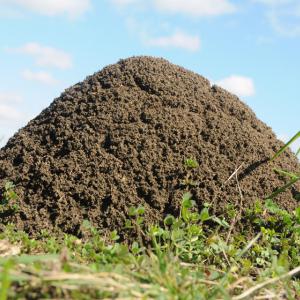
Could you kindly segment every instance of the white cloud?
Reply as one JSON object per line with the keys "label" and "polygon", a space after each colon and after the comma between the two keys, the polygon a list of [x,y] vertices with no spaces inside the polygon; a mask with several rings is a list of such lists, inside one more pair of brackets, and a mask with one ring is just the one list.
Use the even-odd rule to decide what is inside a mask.
{"label": "white cloud", "polygon": [[71,55],[61,50],[51,47],[42,45],[38,43],[32,42],[24,45],[19,48],[8,50],[11,52],[15,52],[24,54],[32,56],[34,58],[35,62],[38,66],[49,67],[55,67],[61,69],[67,69],[72,67],[72,60]]}
{"label": "white cloud", "polygon": [[21,113],[18,111],[12,106],[4,104],[0,104],[0,120],[3,121],[16,121],[22,118],[23,117]]}
{"label": "white cloud", "polygon": [[252,0],[266,6],[266,16],[270,24],[275,31],[284,36],[291,37],[295,37],[300,36],[300,4],[299,0]]}
{"label": "white cloud", "polygon": [[275,6],[280,5],[292,3],[295,0],[254,0],[254,2],[260,3],[271,6]]}
{"label": "white cloud", "polygon": [[296,37],[300,36],[300,4],[299,7],[299,13],[296,9],[286,10],[281,9],[271,11],[267,14],[269,21],[274,30],[276,31],[280,34],[287,37]]}
{"label": "white cloud", "polygon": [[14,92],[0,92],[0,104],[7,103],[18,103],[22,102],[23,98],[22,96]]}
{"label": "white cloud", "polygon": [[257,44],[260,45],[270,45],[274,43],[275,41],[273,37],[266,36],[260,35],[262,36],[258,36],[256,40]]}
{"label": "white cloud", "polygon": [[156,8],[162,11],[173,13],[181,13],[194,16],[213,16],[225,14],[232,13],[236,11],[236,6],[227,0],[154,0],[154,5],[155,3]]}
{"label": "white cloud", "polygon": [[232,93],[238,95],[236,96],[244,97],[253,96],[255,93],[255,88],[253,80],[251,78],[242,76],[233,75],[231,76],[223,79],[216,82],[216,85],[218,85]]}
{"label": "white cloud", "polygon": [[21,74],[24,79],[31,81],[37,81],[44,84],[49,85],[53,85],[58,83],[58,82],[50,73],[42,71],[35,72],[30,70],[24,70]]}
{"label": "white cloud", "polygon": [[195,51],[199,50],[200,46],[200,39],[198,36],[190,35],[181,31],[176,31],[175,33],[169,36],[165,36],[154,38],[150,38],[146,39],[146,44],[153,46],[162,47],[166,47],[179,48],[191,51]]}
{"label": "white cloud", "polygon": [[[12,19],[18,18],[18,19],[22,17],[23,16],[21,12],[17,11],[15,8],[7,6],[6,4],[7,0],[0,0],[0,4],[1,8],[0,13],[0,18],[10,18],[8,19],[14,18]],[[0,136],[1,138],[1,134]]]}
{"label": "white cloud", "polygon": [[136,3],[139,0],[111,0],[111,3],[117,6],[124,6]]}
{"label": "white cloud", "polygon": [[[15,130],[19,127],[24,124],[24,122],[28,119],[26,115],[23,111],[19,110],[20,105],[23,101],[23,98],[19,93],[7,91],[3,92],[1,90],[0,95],[0,147],[4,145],[8,136]],[[3,138],[6,137],[6,139]]]}
{"label": "white cloud", "polygon": [[90,0],[1,0],[5,3],[11,6],[11,5],[26,9],[43,15],[51,16],[65,14],[72,18],[75,18],[83,14],[88,11],[91,6]]}
{"label": "white cloud", "polygon": [[229,0],[143,0],[109,0],[112,4],[118,7],[121,7],[137,5],[144,8],[154,8],[161,12],[174,13],[184,14],[192,16],[214,16],[232,13],[236,11],[237,7]]}

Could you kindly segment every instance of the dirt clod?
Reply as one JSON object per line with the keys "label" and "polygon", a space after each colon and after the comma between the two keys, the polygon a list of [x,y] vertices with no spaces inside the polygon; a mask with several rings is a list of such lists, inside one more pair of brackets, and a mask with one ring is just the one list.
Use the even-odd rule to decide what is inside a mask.
{"label": "dirt clod", "polygon": [[[242,201],[234,178],[224,185],[232,173],[239,167],[239,181],[243,195],[243,206],[247,206],[258,198],[263,198],[285,183],[285,179],[274,172],[274,167],[293,171],[300,168],[296,158],[289,150],[273,164],[267,161],[283,144],[277,140],[272,130],[257,118],[250,108],[243,103],[235,96],[216,86],[211,86],[209,80],[163,59],[148,57],[133,57],[109,66],[65,91],[46,109],[11,138],[5,147],[0,150],[0,187],[9,180],[16,184],[16,191],[19,196],[19,212],[11,216],[1,216],[3,224],[12,220],[18,227],[34,235],[42,229],[55,230],[80,235],[80,226],[85,218],[98,228],[122,230],[130,206],[144,205],[146,209],[146,222],[150,223],[159,220],[169,213],[177,214],[184,190],[190,189],[199,208],[205,202],[215,202],[214,206],[219,212],[229,203],[237,205]],[[298,206],[294,196],[299,189],[299,185],[276,198],[281,207],[291,210]],[[184,184],[187,174],[183,161],[188,158],[195,158],[200,166],[188,174],[196,185],[188,186]]]}

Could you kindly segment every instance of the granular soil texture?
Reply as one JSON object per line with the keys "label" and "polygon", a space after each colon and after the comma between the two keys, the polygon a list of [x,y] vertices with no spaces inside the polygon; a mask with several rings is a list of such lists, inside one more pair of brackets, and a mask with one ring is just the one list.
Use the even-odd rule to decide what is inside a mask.
{"label": "granular soil texture", "polygon": [[[199,209],[206,202],[212,202],[219,213],[229,204],[248,206],[258,198],[263,198],[285,183],[285,179],[274,172],[274,167],[292,171],[299,170],[298,160],[290,151],[285,152],[274,164],[267,161],[283,144],[277,140],[271,129],[259,120],[251,110],[235,96],[216,86],[211,86],[209,81],[194,73],[160,58],[146,57],[132,57],[107,67],[68,89],[38,116],[13,136],[0,152],[0,186],[9,180],[15,183],[21,209],[13,215],[2,213],[2,223],[13,221],[17,227],[35,235],[42,229],[56,230],[81,236],[81,223],[87,218],[96,228],[122,231],[130,206],[143,205],[146,210],[145,223],[151,223],[161,219],[168,214],[178,214],[183,192],[190,189]],[[299,184],[276,198],[281,207],[291,210],[298,206],[295,197],[299,190]],[[186,158],[195,158],[200,166],[191,172],[183,165]],[[225,182],[237,168],[243,201],[240,197],[235,178]],[[196,186],[186,186],[187,176]]]}

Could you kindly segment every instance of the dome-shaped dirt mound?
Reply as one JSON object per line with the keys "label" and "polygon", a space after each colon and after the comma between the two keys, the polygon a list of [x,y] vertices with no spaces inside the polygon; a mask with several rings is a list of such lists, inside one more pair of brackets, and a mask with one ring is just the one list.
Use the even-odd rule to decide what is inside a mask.
{"label": "dome-shaped dirt mound", "polygon": [[[162,59],[147,57],[133,57],[106,68],[67,90],[37,117],[17,133],[0,152],[0,186],[9,180],[15,182],[21,210],[12,216],[2,215],[2,223],[12,221],[20,228],[34,234],[43,228],[52,229],[58,228],[65,232],[78,234],[83,220],[88,218],[97,228],[122,229],[130,206],[144,205],[146,209],[146,222],[161,220],[168,213],[178,213],[183,191],[188,188],[183,184],[187,172],[183,163],[186,158],[195,158],[200,165],[192,174],[193,180],[199,183],[192,188],[193,197],[199,207],[205,202],[214,201],[220,212],[227,203],[239,203],[240,196],[234,179],[221,186],[240,164],[239,179],[245,206],[259,198],[264,197],[286,182],[273,172],[273,166],[266,161],[282,146],[269,127],[257,119],[254,113],[235,96],[216,86],[211,87],[209,80]],[[296,157],[288,150],[278,160],[274,166],[293,171],[299,167]],[[280,207],[294,209],[298,203],[294,198],[298,186],[277,197]]]}

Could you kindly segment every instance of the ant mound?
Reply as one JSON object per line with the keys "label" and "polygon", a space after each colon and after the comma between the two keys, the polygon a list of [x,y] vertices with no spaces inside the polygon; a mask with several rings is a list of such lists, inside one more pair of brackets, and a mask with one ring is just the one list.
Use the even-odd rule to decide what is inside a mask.
{"label": "ant mound", "polygon": [[[300,167],[297,158],[288,150],[274,163],[267,160],[284,145],[275,136],[271,129],[258,119],[252,111],[234,95],[216,86],[211,86],[209,81],[199,75],[159,58],[145,57],[133,57],[109,66],[63,92],[50,106],[13,136],[0,151],[0,187],[8,181],[14,182],[19,209],[14,213],[7,211],[1,212],[1,224],[12,222],[19,228],[35,236],[43,229],[81,235],[81,224],[86,218],[99,229],[123,231],[130,207],[145,206],[145,224],[161,221],[168,214],[178,215],[183,193],[190,190],[199,210],[205,202],[210,202],[217,212],[222,212],[229,204],[248,207],[258,199],[263,199],[286,183],[286,178],[274,172],[274,168],[294,171]],[[296,185],[274,199],[281,207],[292,211],[297,205],[296,197],[300,187]],[[196,168],[189,168],[183,163],[191,157],[200,165]],[[237,176],[230,176],[236,171]]]}

